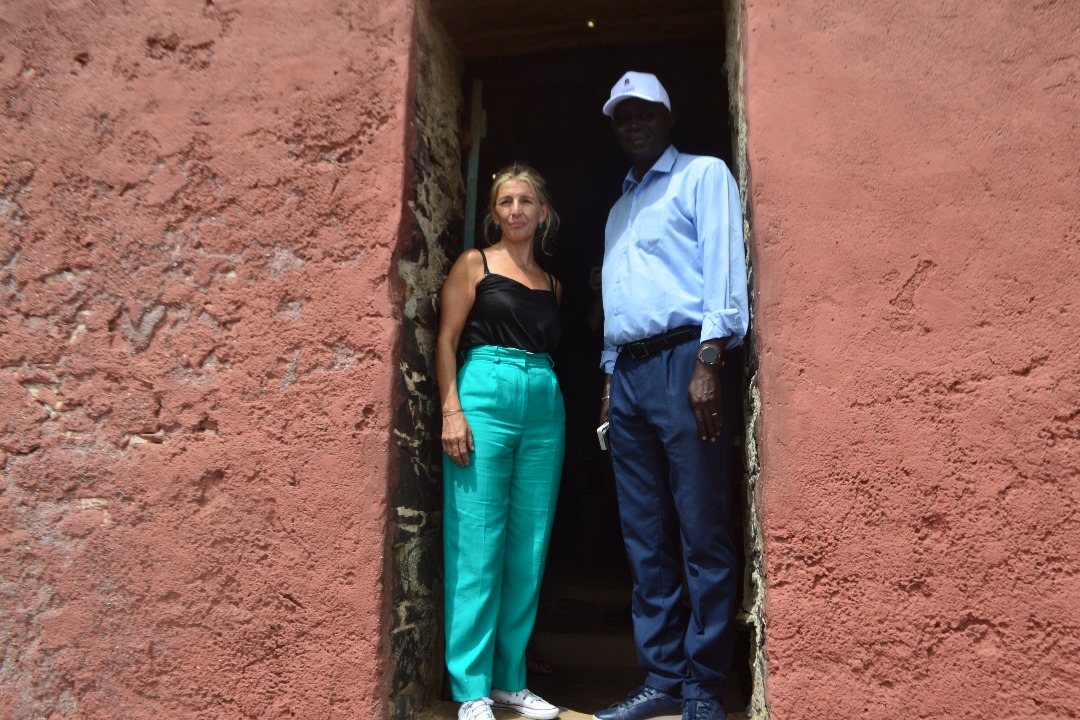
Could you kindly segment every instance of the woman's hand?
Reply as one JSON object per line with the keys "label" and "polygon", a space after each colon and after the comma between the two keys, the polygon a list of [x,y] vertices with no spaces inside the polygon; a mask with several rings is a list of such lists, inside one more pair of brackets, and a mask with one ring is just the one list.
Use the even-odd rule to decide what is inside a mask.
{"label": "woman's hand", "polygon": [[469,464],[469,452],[475,450],[471,429],[462,411],[458,411],[443,416],[442,439],[443,451],[459,466],[464,467]]}

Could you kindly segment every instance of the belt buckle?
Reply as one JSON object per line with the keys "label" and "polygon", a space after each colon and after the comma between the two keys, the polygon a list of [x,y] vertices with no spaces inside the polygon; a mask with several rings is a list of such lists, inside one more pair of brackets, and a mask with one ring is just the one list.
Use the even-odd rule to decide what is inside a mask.
{"label": "belt buckle", "polygon": [[649,352],[645,343],[641,341],[627,344],[625,348],[627,352],[632,359],[643,359],[649,357]]}

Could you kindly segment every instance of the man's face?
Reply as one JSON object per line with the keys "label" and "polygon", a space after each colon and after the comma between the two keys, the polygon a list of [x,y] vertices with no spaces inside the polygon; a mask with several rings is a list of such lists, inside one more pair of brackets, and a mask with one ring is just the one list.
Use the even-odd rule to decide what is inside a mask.
{"label": "man's face", "polygon": [[658,159],[670,144],[673,117],[663,104],[645,101],[637,98],[632,98],[620,102],[615,108],[612,115],[612,124],[619,146],[635,165],[647,162],[651,163]]}

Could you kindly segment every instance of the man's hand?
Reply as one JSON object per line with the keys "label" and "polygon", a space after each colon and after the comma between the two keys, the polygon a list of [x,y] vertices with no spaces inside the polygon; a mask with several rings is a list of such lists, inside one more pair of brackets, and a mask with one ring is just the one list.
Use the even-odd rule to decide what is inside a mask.
{"label": "man's hand", "polygon": [[605,374],[605,376],[600,408],[599,424],[601,425],[609,420],[609,401],[611,389],[611,374]]}
{"label": "man's hand", "polygon": [[[716,441],[722,425],[721,391],[720,374],[723,361],[710,365],[696,359],[688,391],[688,399],[696,420],[699,435],[702,440]],[[722,352],[723,346],[722,340],[709,340],[702,343],[702,346],[710,345]]]}

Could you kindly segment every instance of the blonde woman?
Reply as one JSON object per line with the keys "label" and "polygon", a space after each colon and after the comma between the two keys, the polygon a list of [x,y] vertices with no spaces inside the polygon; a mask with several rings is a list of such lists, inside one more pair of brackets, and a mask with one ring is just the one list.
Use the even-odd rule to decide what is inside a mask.
{"label": "blonde woman", "polygon": [[543,179],[529,166],[516,164],[496,173],[484,229],[490,244],[484,249],[466,251],[454,264],[443,287],[436,357],[443,421],[445,602],[446,660],[454,699],[461,702],[459,720],[493,720],[492,707],[511,710],[525,717],[541,720],[558,717],[560,709],[526,690],[526,647],[535,621],[540,586],[555,509],[564,450],[565,419],[563,401],[550,354],[559,343],[561,284],[536,262],[557,229],[558,219],[550,204]]}

